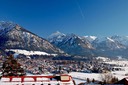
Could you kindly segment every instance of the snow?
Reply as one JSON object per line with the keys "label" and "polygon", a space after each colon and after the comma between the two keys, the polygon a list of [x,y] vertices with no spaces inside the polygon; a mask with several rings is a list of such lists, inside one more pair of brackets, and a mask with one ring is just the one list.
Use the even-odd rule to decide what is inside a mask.
{"label": "snow", "polygon": [[7,78],[1,78],[1,81],[9,81],[11,79]]}
{"label": "snow", "polygon": [[[102,74],[100,73],[84,73],[76,72],[72,72],[68,75],[71,75],[75,81],[77,85],[80,83],[85,83],[87,78],[89,78],[91,81],[94,77],[95,80],[101,81],[102,79]],[[118,78],[120,80],[124,78],[128,77],[127,75],[126,77],[124,73],[127,73],[128,71],[114,71],[116,72],[111,72],[113,75],[114,76]],[[104,75],[104,74],[103,73],[103,75]]]}
{"label": "snow", "polygon": [[24,81],[34,81],[34,79],[32,78],[25,78]]}
{"label": "snow", "polygon": [[48,39],[50,42],[56,42],[54,43],[62,42],[63,39],[66,35],[58,31],[54,33],[49,36]]}
{"label": "snow", "polygon": [[85,83],[86,81],[87,80],[77,78],[73,78],[74,82],[75,80],[76,85],[80,84],[81,83]]}
{"label": "snow", "polygon": [[5,28],[10,29],[11,29],[16,26],[16,24],[10,21],[6,22],[4,21],[0,21],[0,29],[7,29]]}
{"label": "snow", "polygon": [[98,37],[94,36],[83,36],[86,38],[92,38],[90,39],[94,40]]}
{"label": "snow", "polygon": [[[86,82],[86,80],[88,77],[91,81],[94,77],[95,80],[101,81],[101,75],[103,74],[99,73],[86,73],[76,72],[72,72],[68,75],[71,75],[75,81],[77,85],[80,83],[82,83]],[[123,70],[119,71],[114,71],[110,72],[112,75],[116,77],[120,80],[124,78],[128,77],[128,75],[126,77],[126,74],[128,74],[128,65],[128,61],[122,61],[112,60],[114,61],[106,62],[104,63],[114,64],[123,66],[121,67],[114,67],[116,68],[120,68]],[[98,57],[103,59],[105,58],[102,57]]]}
{"label": "snow", "polygon": [[91,36],[89,37],[94,40],[98,37],[95,36]]}
{"label": "snow", "polygon": [[[85,83],[87,78],[89,78],[91,81],[94,77],[95,80],[101,81],[102,77],[101,78],[102,74],[100,73],[86,73],[76,72],[72,72],[68,74],[71,75],[76,84],[77,85],[80,83]],[[113,75],[117,77],[118,77],[119,81],[120,80],[124,78],[128,77],[128,76],[125,76],[124,73],[126,71],[115,71],[111,73],[113,74]],[[50,83],[54,85],[54,83],[57,83],[53,81],[51,82]],[[28,82],[25,84],[29,83],[27,84],[32,84],[33,82]],[[31,80],[32,81],[32,80],[33,79],[29,79],[25,80],[27,81]],[[35,83],[37,84],[35,85],[42,84],[38,82],[39,83]],[[44,83],[47,84],[48,84],[48,82]],[[39,78],[38,80],[40,80]],[[6,79],[5,81],[7,81]],[[8,83],[7,85],[9,85]],[[70,85],[72,85],[71,83]],[[47,78],[46,79],[47,81]],[[45,80],[45,79],[44,78],[44,80]],[[0,81],[0,83],[1,83],[1,82]]]}
{"label": "snow", "polygon": [[80,80],[85,80],[85,82],[88,77],[91,81],[94,77],[95,80],[101,80],[100,77],[101,74],[99,73],[86,73],[76,72],[72,72],[68,74],[70,75],[74,78]]}
{"label": "snow", "polygon": [[106,63],[111,64],[122,65],[123,66],[128,65],[128,61],[126,60],[121,61],[117,60],[111,60],[113,61],[105,62]]}
{"label": "snow", "polygon": [[37,51],[30,51],[18,49],[6,49],[6,51],[13,51],[19,54],[30,55],[51,55],[56,56],[58,54],[50,54],[45,52]]}
{"label": "snow", "polygon": [[114,40],[109,37],[99,37],[101,38],[97,38],[97,43],[100,43],[105,41],[116,42]]}
{"label": "snow", "polygon": [[64,35],[64,36],[66,35],[62,33],[58,31],[50,35],[53,36]]}
{"label": "snow", "polygon": [[82,45],[80,43],[77,45]]}
{"label": "snow", "polygon": [[[37,78],[37,79],[36,83],[35,80],[32,78],[24,78],[24,82],[21,82],[21,78],[14,78],[13,77],[12,82],[9,82],[10,79],[8,78],[1,78],[0,85],[18,85],[16,84],[21,85],[34,85],[32,84],[37,85],[42,85],[40,84],[46,85],[50,84],[51,85],[58,85],[56,84],[64,85],[68,85],[66,84],[70,85],[74,85],[72,79],[70,80],[72,81],[67,82],[63,82],[55,80],[51,80],[48,78],[43,77],[45,78],[39,78],[41,77]],[[43,74],[41,75],[40,76],[44,75],[42,76],[48,76],[50,75],[46,75]],[[40,75],[33,75],[34,76],[38,76]],[[28,74],[28,76],[29,76],[29,75]],[[64,77],[64,79],[65,79],[65,78]],[[4,81],[5,81],[5,82],[4,83]],[[30,81],[31,81],[31,82],[30,83]],[[42,81],[43,81],[43,82],[42,83]],[[32,76],[32,75],[31,75],[31,76]]]}
{"label": "snow", "polygon": [[0,24],[0,35],[4,34],[5,33],[10,30],[16,26],[16,24],[10,21],[6,22],[5,21],[1,21]]}
{"label": "snow", "polygon": [[48,38],[52,39],[53,38],[61,38],[62,36],[66,36],[66,35],[58,31],[54,33],[49,36]]}
{"label": "snow", "polygon": [[99,56],[95,59],[100,59],[104,61],[107,61],[111,59],[108,58]]}
{"label": "snow", "polygon": [[112,36],[111,39],[115,40],[124,45],[128,46],[128,42],[127,44],[128,40],[128,36],[121,36],[115,35],[117,36]]}
{"label": "snow", "polygon": [[84,36],[82,37],[90,41],[91,42],[97,39],[97,37],[95,36]]}
{"label": "snow", "polygon": [[112,42],[116,42],[114,40],[108,37],[107,38],[108,40]]}
{"label": "snow", "polygon": [[12,81],[21,81],[21,78],[13,78]]}

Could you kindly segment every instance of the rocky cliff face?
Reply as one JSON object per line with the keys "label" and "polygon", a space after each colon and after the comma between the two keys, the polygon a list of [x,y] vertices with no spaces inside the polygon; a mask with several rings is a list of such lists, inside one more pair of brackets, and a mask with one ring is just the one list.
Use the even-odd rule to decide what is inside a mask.
{"label": "rocky cliff face", "polygon": [[0,47],[6,49],[22,49],[32,51],[43,51],[49,53],[63,53],[63,51],[62,51],[48,42],[48,41],[27,30],[17,24],[10,22],[0,22]]}

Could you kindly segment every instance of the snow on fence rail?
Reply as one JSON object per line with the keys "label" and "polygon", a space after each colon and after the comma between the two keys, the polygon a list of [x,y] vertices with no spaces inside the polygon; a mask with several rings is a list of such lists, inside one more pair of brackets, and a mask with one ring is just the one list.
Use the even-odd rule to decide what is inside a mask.
{"label": "snow on fence rail", "polygon": [[0,85],[75,85],[75,82],[73,81],[71,76],[67,75],[62,75],[60,76],[24,76],[18,77],[14,76],[8,77],[2,77],[1,80]]}

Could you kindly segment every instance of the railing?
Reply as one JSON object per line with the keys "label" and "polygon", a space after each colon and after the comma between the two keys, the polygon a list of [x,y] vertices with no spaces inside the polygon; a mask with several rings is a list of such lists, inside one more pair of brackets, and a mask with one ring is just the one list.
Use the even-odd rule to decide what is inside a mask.
{"label": "railing", "polygon": [[74,83],[71,76],[67,75],[62,75],[58,76],[22,76],[18,77],[14,76],[4,77],[1,78],[1,84],[0,85],[3,83],[5,83],[3,85],[6,83],[6,85],[13,85],[11,84],[16,85],[74,85]]}

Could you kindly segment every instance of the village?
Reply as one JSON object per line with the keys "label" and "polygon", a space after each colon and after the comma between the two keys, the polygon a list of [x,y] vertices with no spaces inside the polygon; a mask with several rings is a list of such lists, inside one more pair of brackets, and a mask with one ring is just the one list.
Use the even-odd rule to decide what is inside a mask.
{"label": "village", "polygon": [[[21,55],[17,55],[19,56],[15,57],[15,61],[16,59],[21,65],[20,67],[24,69],[26,74],[33,75],[40,75],[44,74],[48,75],[53,74],[53,75],[60,74],[68,74],[72,76],[72,77],[76,79],[77,78],[79,79],[77,80],[76,81],[76,82],[80,79],[81,81],[78,83],[85,82],[89,82],[90,80],[92,81],[96,80],[97,81],[102,81],[102,78],[98,79],[98,77],[97,77],[99,74],[112,73],[113,71],[113,74],[117,75],[117,73],[114,73],[115,72],[119,72],[128,71],[122,67],[128,67],[128,64],[126,63],[121,64],[121,62],[117,62],[118,64],[112,62],[114,61],[106,58],[105,60],[103,57],[99,57],[94,59],[91,61],[90,60],[88,61],[66,60],[54,60],[53,61],[52,56],[47,56],[34,58],[30,56]],[[0,59],[0,63],[1,61],[0,65],[1,71],[0,69],[1,73],[3,71],[2,66],[3,68],[3,64],[6,59],[1,54]],[[124,77],[119,78],[118,76],[116,77],[120,79]],[[74,75],[76,74],[81,74],[79,75]],[[127,74],[123,75],[126,76],[127,76]],[[92,76],[92,75],[96,75],[96,76]],[[91,76],[88,76],[89,75]],[[91,77],[93,78],[90,78]]]}
{"label": "village", "polygon": [[51,74],[49,73],[54,74],[67,74],[71,72],[76,72],[91,73],[105,73],[109,72],[113,70],[123,70],[121,69],[114,69],[114,67],[118,67],[119,65],[114,64],[110,64],[104,63],[101,59],[97,60],[97,59],[90,61],[79,61],[75,60],[77,61],[73,60],[53,60],[49,58],[51,56],[48,56],[44,58],[39,58],[33,59],[29,57],[30,58],[26,57],[28,58],[17,58],[18,62],[20,62],[20,63],[23,67],[27,73],[36,74]]}

